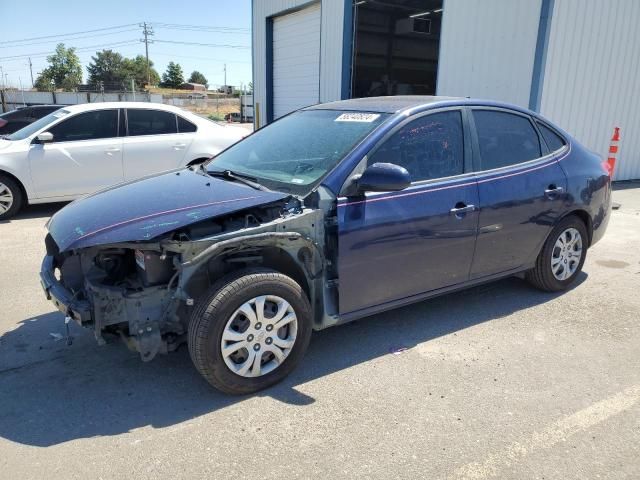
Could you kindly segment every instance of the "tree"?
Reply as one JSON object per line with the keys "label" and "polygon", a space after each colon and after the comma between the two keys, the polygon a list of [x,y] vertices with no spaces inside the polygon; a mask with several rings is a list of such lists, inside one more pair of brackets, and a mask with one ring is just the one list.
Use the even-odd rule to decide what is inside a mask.
{"label": "tree", "polygon": [[[124,58],[123,70],[125,78],[130,82],[131,78],[135,79],[136,87],[142,89],[148,82],[146,57],[139,55],[132,59]],[[150,76],[150,86],[157,85],[160,83],[160,76],[157,71],[153,67],[153,62],[149,60]]]}
{"label": "tree", "polygon": [[247,93],[249,94],[253,94],[253,83],[251,80],[248,84],[247,89],[248,90]]}
{"label": "tree", "polygon": [[111,50],[104,50],[100,52],[96,52],[96,56],[92,56],[92,61],[87,68],[89,76],[88,83],[94,85],[102,82],[111,87],[117,85],[119,87],[125,82],[124,68],[125,60],[122,55]]}
{"label": "tree", "polygon": [[57,46],[54,54],[47,57],[48,66],[40,73],[35,83],[37,89],[46,91],[55,88],[61,88],[67,91],[75,89],[78,84],[82,82],[82,70],[79,59],[75,52],[75,48],[65,48],[64,44],[60,42]]}
{"label": "tree", "polygon": [[192,83],[196,83],[204,85],[207,89],[209,85],[208,82],[206,78],[201,72],[197,71],[193,71],[190,76],[188,80],[188,82]]}
{"label": "tree", "polygon": [[179,64],[173,62],[169,62],[167,69],[162,76],[162,81],[161,86],[168,88],[179,88],[184,82],[185,84],[182,69]]}

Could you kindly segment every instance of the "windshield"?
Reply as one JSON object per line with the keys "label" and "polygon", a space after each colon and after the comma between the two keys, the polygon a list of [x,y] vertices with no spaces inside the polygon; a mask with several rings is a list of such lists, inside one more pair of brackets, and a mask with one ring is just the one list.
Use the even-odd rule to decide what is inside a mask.
{"label": "windshield", "polygon": [[386,114],[327,110],[307,110],[293,113],[262,129],[226,150],[212,160],[206,167],[208,171],[220,171],[229,170],[235,173],[252,177],[269,189],[302,195],[307,193],[357,144],[387,118]]}
{"label": "windshield", "polygon": [[14,141],[18,140],[22,140],[29,137],[40,130],[56,120],[71,113],[67,110],[61,109],[53,112],[28,125],[21,129],[5,137],[6,139]]}

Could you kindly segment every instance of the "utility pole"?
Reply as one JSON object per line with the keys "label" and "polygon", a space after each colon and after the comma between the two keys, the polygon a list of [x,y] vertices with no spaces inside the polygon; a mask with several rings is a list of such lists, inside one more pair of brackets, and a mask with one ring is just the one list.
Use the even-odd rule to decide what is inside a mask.
{"label": "utility pole", "polygon": [[31,79],[32,89],[34,86],[33,73],[32,68],[32,64],[30,56],[29,59],[29,64]]}
{"label": "utility pole", "polygon": [[225,62],[224,67],[224,84],[226,90],[227,84],[227,67]]}
{"label": "utility pole", "polygon": [[148,26],[146,22],[139,26],[143,26],[143,31],[144,39],[139,40],[145,43],[146,64],[147,70],[147,85],[150,85],[150,65],[148,48],[148,44],[154,42],[147,37],[155,35],[154,34],[152,27]]}

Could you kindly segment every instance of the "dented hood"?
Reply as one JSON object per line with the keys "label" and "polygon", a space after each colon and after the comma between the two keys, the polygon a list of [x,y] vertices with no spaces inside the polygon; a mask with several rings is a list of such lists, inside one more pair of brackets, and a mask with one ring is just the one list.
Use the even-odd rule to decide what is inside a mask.
{"label": "dented hood", "polygon": [[183,169],[158,175],[107,189],[71,203],[53,216],[46,226],[61,251],[118,242],[148,240],[181,227],[226,214],[284,199],[290,196],[283,193],[257,190],[243,184],[210,177],[189,169]]}

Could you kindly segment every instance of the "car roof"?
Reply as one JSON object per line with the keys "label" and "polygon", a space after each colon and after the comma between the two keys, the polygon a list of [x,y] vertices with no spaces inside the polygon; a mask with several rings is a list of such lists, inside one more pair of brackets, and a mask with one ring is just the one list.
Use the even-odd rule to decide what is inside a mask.
{"label": "car roof", "polygon": [[392,114],[410,111],[417,111],[446,106],[479,106],[498,107],[510,109],[529,114],[535,114],[523,108],[511,104],[489,100],[466,98],[462,97],[409,95],[407,96],[393,96],[371,97],[344,100],[315,105],[306,108],[303,110],[332,110],[361,111]]}
{"label": "car roof", "polygon": [[150,102],[101,102],[77,104],[75,105],[59,106],[72,113],[77,113],[87,111],[98,110],[102,109],[125,108],[150,109],[161,110],[184,114],[186,111],[175,106]]}

